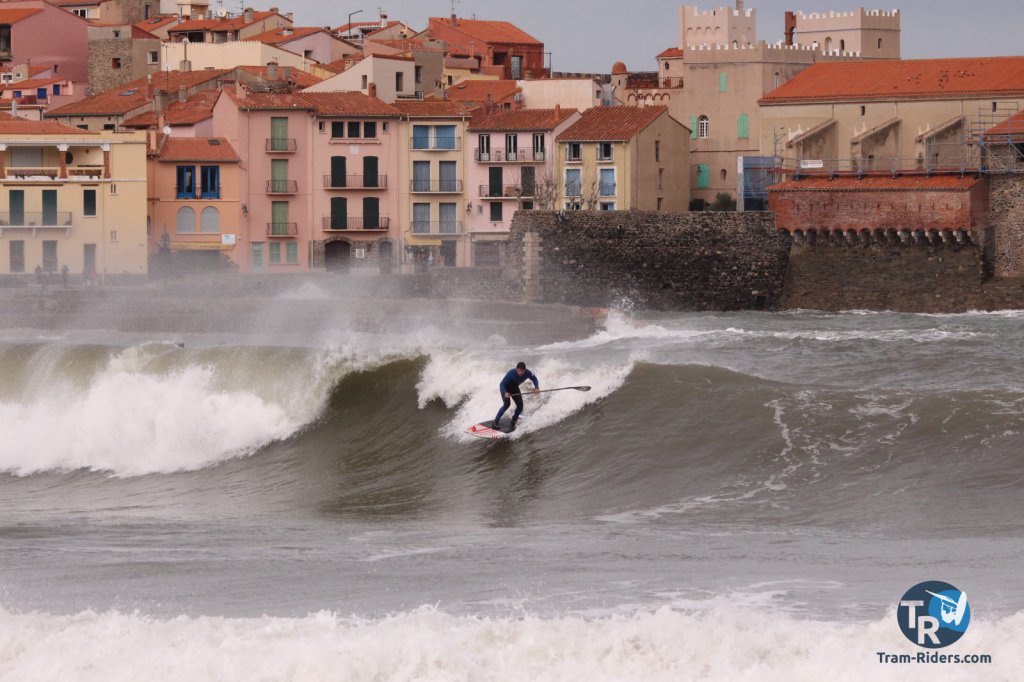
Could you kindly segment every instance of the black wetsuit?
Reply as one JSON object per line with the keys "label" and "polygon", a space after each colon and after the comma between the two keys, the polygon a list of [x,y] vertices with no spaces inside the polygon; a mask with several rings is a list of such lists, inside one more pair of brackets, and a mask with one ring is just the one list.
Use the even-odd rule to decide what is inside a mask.
{"label": "black wetsuit", "polygon": [[515,425],[523,410],[523,403],[520,385],[527,381],[532,381],[535,388],[539,388],[539,380],[530,370],[526,370],[521,377],[513,367],[504,377],[499,385],[499,390],[503,403],[494,421],[496,427],[500,422],[502,417],[510,406],[510,399],[504,395],[508,393],[515,402],[516,406],[512,419],[512,425]]}

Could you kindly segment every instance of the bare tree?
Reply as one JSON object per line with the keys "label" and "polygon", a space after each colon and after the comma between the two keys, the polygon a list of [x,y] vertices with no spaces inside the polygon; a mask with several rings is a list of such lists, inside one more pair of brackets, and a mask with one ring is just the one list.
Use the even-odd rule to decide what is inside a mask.
{"label": "bare tree", "polygon": [[597,210],[601,196],[599,179],[596,173],[590,172],[586,172],[583,176],[581,182],[581,203],[586,210]]}
{"label": "bare tree", "polygon": [[541,210],[554,210],[556,206],[560,193],[559,181],[552,170],[545,165],[537,174],[535,178],[534,193],[535,205]]}

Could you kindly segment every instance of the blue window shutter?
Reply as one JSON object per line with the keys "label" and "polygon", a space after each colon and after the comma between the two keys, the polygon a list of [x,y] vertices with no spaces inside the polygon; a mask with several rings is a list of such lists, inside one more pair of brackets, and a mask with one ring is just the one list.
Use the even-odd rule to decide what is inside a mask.
{"label": "blue window shutter", "polygon": [[727,73],[720,73],[720,92],[727,92]]}
{"label": "blue window shutter", "polygon": [[738,121],[738,138],[743,139],[749,139],[750,135],[750,123],[749,116],[745,113],[740,115]]}
{"label": "blue window shutter", "polygon": [[699,189],[704,189],[709,187],[709,169],[707,164],[698,164],[698,170],[697,185]]}
{"label": "blue window shutter", "polygon": [[698,133],[698,124],[696,115],[692,115],[690,121],[691,135],[691,139],[697,139]]}

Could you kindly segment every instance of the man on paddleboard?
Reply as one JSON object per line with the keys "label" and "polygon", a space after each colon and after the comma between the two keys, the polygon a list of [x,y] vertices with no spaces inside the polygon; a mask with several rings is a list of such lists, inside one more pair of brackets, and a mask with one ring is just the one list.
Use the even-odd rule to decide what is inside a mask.
{"label": "man on paddleboard", "polygon": [[495,427],[499,425],[502,417],[510,405],[510,400],[515,400],[516,408],[513,414],[510,427],[514,430],[524,407],[520,385],[528,380],[534,383],[534,393],[539,393],[539,380],[526,366],[525,362],[519,362],[515,368],[509,370],[503,378],[499,386],[500,394],[503,400],[503,404],[494,421]]}

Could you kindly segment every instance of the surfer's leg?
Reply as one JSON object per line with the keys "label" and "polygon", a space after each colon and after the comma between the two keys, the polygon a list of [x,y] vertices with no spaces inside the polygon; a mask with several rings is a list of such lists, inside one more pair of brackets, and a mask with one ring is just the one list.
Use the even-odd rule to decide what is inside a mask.
{"label": "surfer's leg", "polygon": [[522,397],[518,394],[514,394],[512,397],[515,402],[516,406],[511,422],[512,427],[516,427],[515,426],[523,410],[524,405]]}
{"label": "surfer's leg", "polygon": [[503,396],[503,404],[502,408],[498,411],[497,415],[494,421],[497,425],[506,411],[510,406],[510,399]]}

